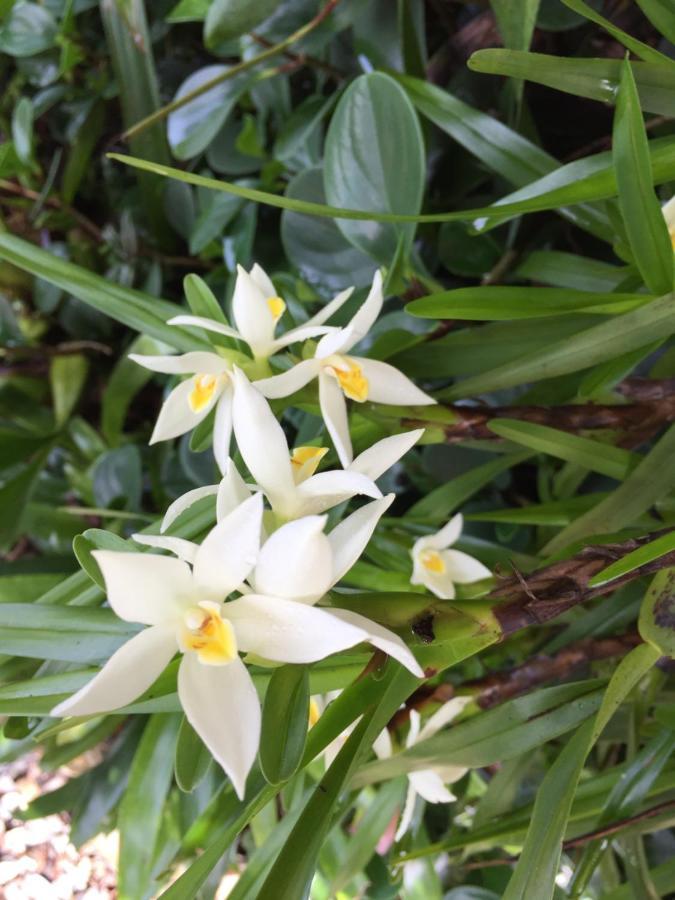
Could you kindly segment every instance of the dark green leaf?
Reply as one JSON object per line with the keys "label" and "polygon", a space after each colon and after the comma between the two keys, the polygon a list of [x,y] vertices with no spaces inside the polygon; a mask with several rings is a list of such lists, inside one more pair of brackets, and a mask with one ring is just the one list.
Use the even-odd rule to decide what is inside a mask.
{"label": "dark green leaf", "polygon": [[272,785],[286,782],[299,767],[304,752],[309,718],[309,681],[306,667],[288,664],[274,670],[264,699],[260,748],[260,765],[266,780]]}

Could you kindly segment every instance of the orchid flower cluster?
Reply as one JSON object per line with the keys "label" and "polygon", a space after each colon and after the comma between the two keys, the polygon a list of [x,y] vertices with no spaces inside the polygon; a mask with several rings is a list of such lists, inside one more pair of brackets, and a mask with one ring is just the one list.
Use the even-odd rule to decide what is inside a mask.
{"label": "orchid flower cluster", "polygon": [[[92,716],[126,706],[147,691],[178,652],[181,656],[177,676],[178,697],[188,720],[229,777],[239,798],[243,798],[247,776],[257,756],[261,727],[260,701],[247,665],[309,664],[365,642],[388,654],[420,679],[424,674],[411,651],[396,634],[355,612],[316,605],[358,560],[394,495],[383,496],[375,481],[421,438],[422,429],[387,437],[354,458],[347,419],[347,401],[422,405],[436,402],[393,366],[350,353],[375,323],[383,303],[382,279],[378,271],[366,300],[347,325],[340,328],[324,324],[348,299],[352,290],[342,292],[305,323],[276,338],[275,330],[286,308],[267,275],[257,264],[250,273],[239,267],[232,303],[233,327],[204,317],[180,315],[169,324],[195,327],[246,343],[250,350],[248,372],[260,371],[260,364],[289,345],[319,337],[312,355],[282,373],[250,382],[241,353],[219,348],[168,356],[131,356],[137,363],[156,372],[188,376],[169,393],[159,413],[150,443],[171,439],[195,429],[213,411],[213,452],[222,476],[220,483],[191,490],[168,507],[158,534],[137,534],[133,539],[157,552],[93,552],[104,579],[109,604],[121,619],[144,626],[116,652],[84,687],[52,710],[54,716]],[[317,472],[327,449],[308,445],[290,449],[286,436],[267,400],[291,395],[316,377],[323,420],[343,469]],[[452,597],[452,582],[480,579],[490,573],[469,556],[444,548],[458,536],[462,521],[455,518],[438,536],[421,539],[413,548],[414,580],[441,596]],[[200,544],[166,534],[181,513],[206,496],[215,496],[216,523]],[[327,532],[326,511],[358,495],[370,500]],[[253,483],[245,481],[230,455],[232,435]]]}

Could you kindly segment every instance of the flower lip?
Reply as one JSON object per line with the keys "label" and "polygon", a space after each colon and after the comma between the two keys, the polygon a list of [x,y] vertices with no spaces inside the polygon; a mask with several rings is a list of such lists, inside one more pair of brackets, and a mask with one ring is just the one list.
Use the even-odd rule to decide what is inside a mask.
{"label": "flower lip", "polygon": [[232,624],[222,616],[222,605],[211,601],[201,601],[184,612],[180,629],[177,637],[180,648],[184,653],[192,651],[196,653],[200,662],[206,665],[227,665],[238,657],[236,638]]}
{"label": "flower lip", "polygon": [[209,373],[199,374],[194,376],[194,386],[188,397],[188,402],[191,410],[195,413],[200,413],[210,404],[217,390],[223,383],[225,379],[224,374],[216,375]]}

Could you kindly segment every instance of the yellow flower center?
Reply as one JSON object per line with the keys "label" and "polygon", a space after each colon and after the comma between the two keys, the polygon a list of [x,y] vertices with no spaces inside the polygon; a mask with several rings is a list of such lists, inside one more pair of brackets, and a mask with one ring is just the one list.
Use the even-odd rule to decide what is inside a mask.
{"label": "yellow flower center", "polygon": [[422,552],[420,556],[420,560],[422,564],[427,570],[433,574],[444,574],[446,570],[446,565],[439,552],[429,549]]}
{"label": "yellow flower center", "polygon": [[220,605],[209,601],[201,601],[195,606],[188,609],[184,614],[181,644],[184,652],[193,651],[197,653],[199,661],[207,665],[225,665],[237,658],[237,645],[233,627],[229,621],[222,618]]}
{"label": "yellow flower center", "polygon": [[211,401],[216,390],[217,390],[221,376],[210,374],[199,374],[194,377],[194,386],[188,397],[189,406],[195,414],[200,413]]}
{"label": "yellow flower center", "polygon": [[301,483],[315,473],[322,459],[328,451],[328,448],[311,446],[302,446],[294,449],[291,454],[290,458],[294,480],[296,484]]}
{"label": "yellow flower center", "polygon": [[315,699],[311,697],[309,705],[309,728],[313,727],[319,720],[321,713],[318,705]]}
{"label": "yellow flower center", "polygon": [[269,309],[274,319],[275,323],[281,318],[286,308],[285,302],[279,296],[275,296],[267,299],[266,301]]}
{"label": "yellow flower center", "polygon": [[335,366],[334,371],[337,379],[346,397],[357,402],[363,402],[367,399],[369,390],[369,384],[367,379],[363,374],[361,367],[351,359],[343,357],[339,366]]}

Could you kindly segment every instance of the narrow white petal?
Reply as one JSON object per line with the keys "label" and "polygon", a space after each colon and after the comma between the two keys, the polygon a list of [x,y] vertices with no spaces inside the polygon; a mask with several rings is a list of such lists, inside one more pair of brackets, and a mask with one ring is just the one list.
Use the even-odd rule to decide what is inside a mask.
{"label": "narrow white petal", "polygon": [[177,650],[173,626],[156,625],[140,632],[125,643],[114,653],[95,677],[68,699],[57,705],[51,712],[51,716],[83,716],[107,712],[130,704],[150,687],[166,667]]}
{"label": "narrow white petal", "polygon": [[247,776],[256,758],[260,738],[261,718],[260,704],[256,690],[245,666],[238,657],[226,666],[209,666],[201,664],[194,653],[184,655],[178,674],[178,694],[187,719],[231,780],[239,799],[243,799]]}
{"label": "narrow white petal", "polygon": [[338,311],[351,296],[354,290],[352,286],[339,293],[317,313],[308,319],[305,325],[313,325],[311,326],[323,325],[332,315]]}
{"label": "narrow white petal", "polygon": [[281,598],[250,594],[225,605],[225,614],[234,626],[238,646],[243,650],[272,661],[292,663],[307,663],[317,661],[340,651],[354,646],[365,640],[367,636],[365,631],[333,615],[332,611]]}
{"label": "narrow white petal", "polygon": [[272,342],[276,321],[266,301],[275,294],[266,295],[253,278],[242,267],[238,265],[235,287],[232,299],[232,314],[239,333],[252,348],[265,348]]}
{"label": "narrow white petal", "polygon": [[168,508],[164,516],[160,529],[162,533],[166,531],[182,512],[204,497],[215,495],[218,490],[218,485],[208,485],[191,490],[177,498]]}
{"label": "narrow white petal", "polygon": [[437,403],[434,399],[421,390],[405,375],[393,366],[382,361],[359,357],[350,357],[360,366],[362,373],[368,381],[368,400],[377,403],[393,405],[428,405]]}
{"label": "narrow white petal", "polygon": [[[237,339],[241,337],[237,331],[232,327],[205,317],[189,315],[180,315],[168,320],[167,324],[174,325],[182,325],[198,327],[208,331],[220,334]],[[206,371],[198,369],[196,371]]]}
{"label": "narrow white petal", "polygon": [[195,543],[178,537],[162,536],[139,533],[132,535],[133,540],[140,544],[160,549],[165,549],[172,553],[180,559],[190,564],[194,562],[195,555],[199,545]]}
{"label": "narrow white petal", "polygon": [[179,355],[170,355],[154,356],[134,354],[129,354],[129,359],[152,371],[168,374],[219,374],[227,370],[229,366],[227,362],[217,354],[206,351],[194,351]]}
{"label": "narrow white petal", "polygon": [[221,472],[225,469],[229,455],[232,431],[233,390],[231,384],[227,384],[224,389],[217,403],[213,431],[213,451],[216,462]]}
{"label": "narrow white petal", "polygon": [[305,603],[313,603],[325,594],[331,585],[332,552],[330,543],[323,533],[326,516],[309,516],[288,523],[277,529],[262,546],[251,582],[256,593],[280,597]]}
{"label": "narrow white petal", "polygon": [[96,550],[92,553],[101,570],[105,583],[108,601],[117,615],[124,620],[151,625],[172,622],[179,614],[192,590],[192,577],[188,565],[180,560],[155,554]]}
{"label": "narrow white petal", "polygon": [[384,728],[376,738],[372,746],[373,751],[378,759],[386,759],[391,757],[393,753],[391,738],[390,734],[387,728]]}
{"label": "narrow white petal", "polygon": [[365,640],[396,660],[418,678],[424,678],[424,673],[409,648],[397,635],[380,625],[352,611],[337,609],[330,609],[331,614],[345,623],[350,624],[366,633]]}
{"label": "narrow white petal", "polygon": [[204,599],[216,598],[224,599],[247,578],[256,562],[260,544],[263,508],[262,495],[256,494],[245,501],[233,510],[212,529],[201,544],[196,555],[193,573],[195,583],[210,595]]}
{"label": "narrow white petal", "polygon": [[395,836],[395,841],[400,841],[408,829],[412,821],[414,812],[416,799],[417,795],[413,786],[409,783],[406,795],[406,799],[401,817]]}
{"label": "narrow white petal", "polygon": [[412,708],[409,713],[409,730],[405,741],[406,748],[410,748],[417,742],[420,731],[421,717],[418,711]]}
{"label": "narrow white petal", "polygon": [[408,774],[409,781],[414,789],[423,799],[432,804],[453,802],[457,799],[445,786],[439,775],[434,770],[424,770],[416,772],[412,772]]}
{"label": "narrow white petal", "polygon": [[296,494],[288,444],[283,430],[266,399],[248,380],[240,370],[236,368],[233,410],[233,422],[237,444],[246,465],[256,482],[265,492],[273,506],[282,505]]}
{"label": "narrow white petal", "polygon": [[319,400],[323,419],[332,440],[341,463],[345,469],[352,461],[353,454],[349,429],[346,400],[336,379],[322,372],[319,377]]}
{"label": "narrow white petal", "polygon": [[229,457],[223,470],[223,477],[217,489],[217,521],[220,521],[248,498],[252,493],[243,480],[233,461]]}
{"label": "narrow white petal", "polygon": [[322,337],[317,346],[315,355],[317,359],[322,360],[332,355],[341,353],[347,346],[351,346],[354,343],[352,339],[352,329],[348,326],[332,330]]}
{"label": "narrow white petal", "polygon": [[296,489],[297,515],[308,515],[320,513],[354,496],[361,494],[378,500],[382,495],[379,489],[370,478],[349,470],[333,470],[316,474],[300,484]]}
{"label": "narrow white petal", "polygon": [[267,298],[272,297],[276,295],[276,290],[271,280],[263,268],[256,262],[249,273],[250,277],[253,281]]}
{"label": "narrow white petal", "polygon": [[254,386],[268,399],[276,399],[289,396],[302,388],[319,374],[320,362],[316,359],[308,359],[300,362],[286,371],[274,376],[254,382]]}
{"label": "narrow white petal", "polygon": [[293,343],[305,340],[326,334],[333,330],[328,326],[315,326],[304,324],[288,331],[281,335],[272,342],[270,346],[270,355],[277,352]]}
{"label": "narrow white petal", "polygon": [[417,542],[421,548],[427,547],[433,549],[440,550],[448,548],[455,543],[461,534],[463,527],[463,516],[460,514],[455,514],[437,533],[426,536]]}
{"label": "narrow white petal", "polygon": [[341,352],[346,352],[364,338],[376,321],[382,308],[384,301],[381,272],[377,270],[374,276],[371,288],[367,297],[348,325],[351,332],[350,342]]}
{"label": "narrow white petal", "polygon": [[192,430],[197,425],[208,415],[218,398],[217,390],[210,402],[198,413],[193,412],[189,403],[189,396],[195,387],[192,379],[187,379],[174,388],[164,402],[161,408],[149,443],[153,444],[160,441],[174,438]]}
{"label": "narrow white petal", "polygon": [[379,441],[355,458],[349,467],[350,471],[361,473],[374,481],[403,457],[421,437],[424,432],[423,428],[387,437]]}
{"label": "narrow white petal", "polygon": [[446,566],[446,571],[456,584],[461,584],[470,583],[491,577],[492,573],[483,563],[466,553],[452,549],[441,551],[441,556]]}
{"label": "narrow white petal", "polygon": [[359,558],[367,545],[380,518],[393,502],[395,495],[391,493],[380,499],[374,501],[363,506],[346,518],[331,531],[328,536],[333,552],[333,562],[332,583],[336,584],[352,567]]}
{"label": "narrow white petal", "polygon": [[471,701],[473,699],[468,696],[458,696],[452,698],[441,706],[428,720],[420,732],[418,740],[424,740],[432,736],[456,718]]}
{"label": "narrow white petal", "polygon": [[662,206],[662,211],[663,215],[670,232],[675,231],[675,196],[674,196]]}

